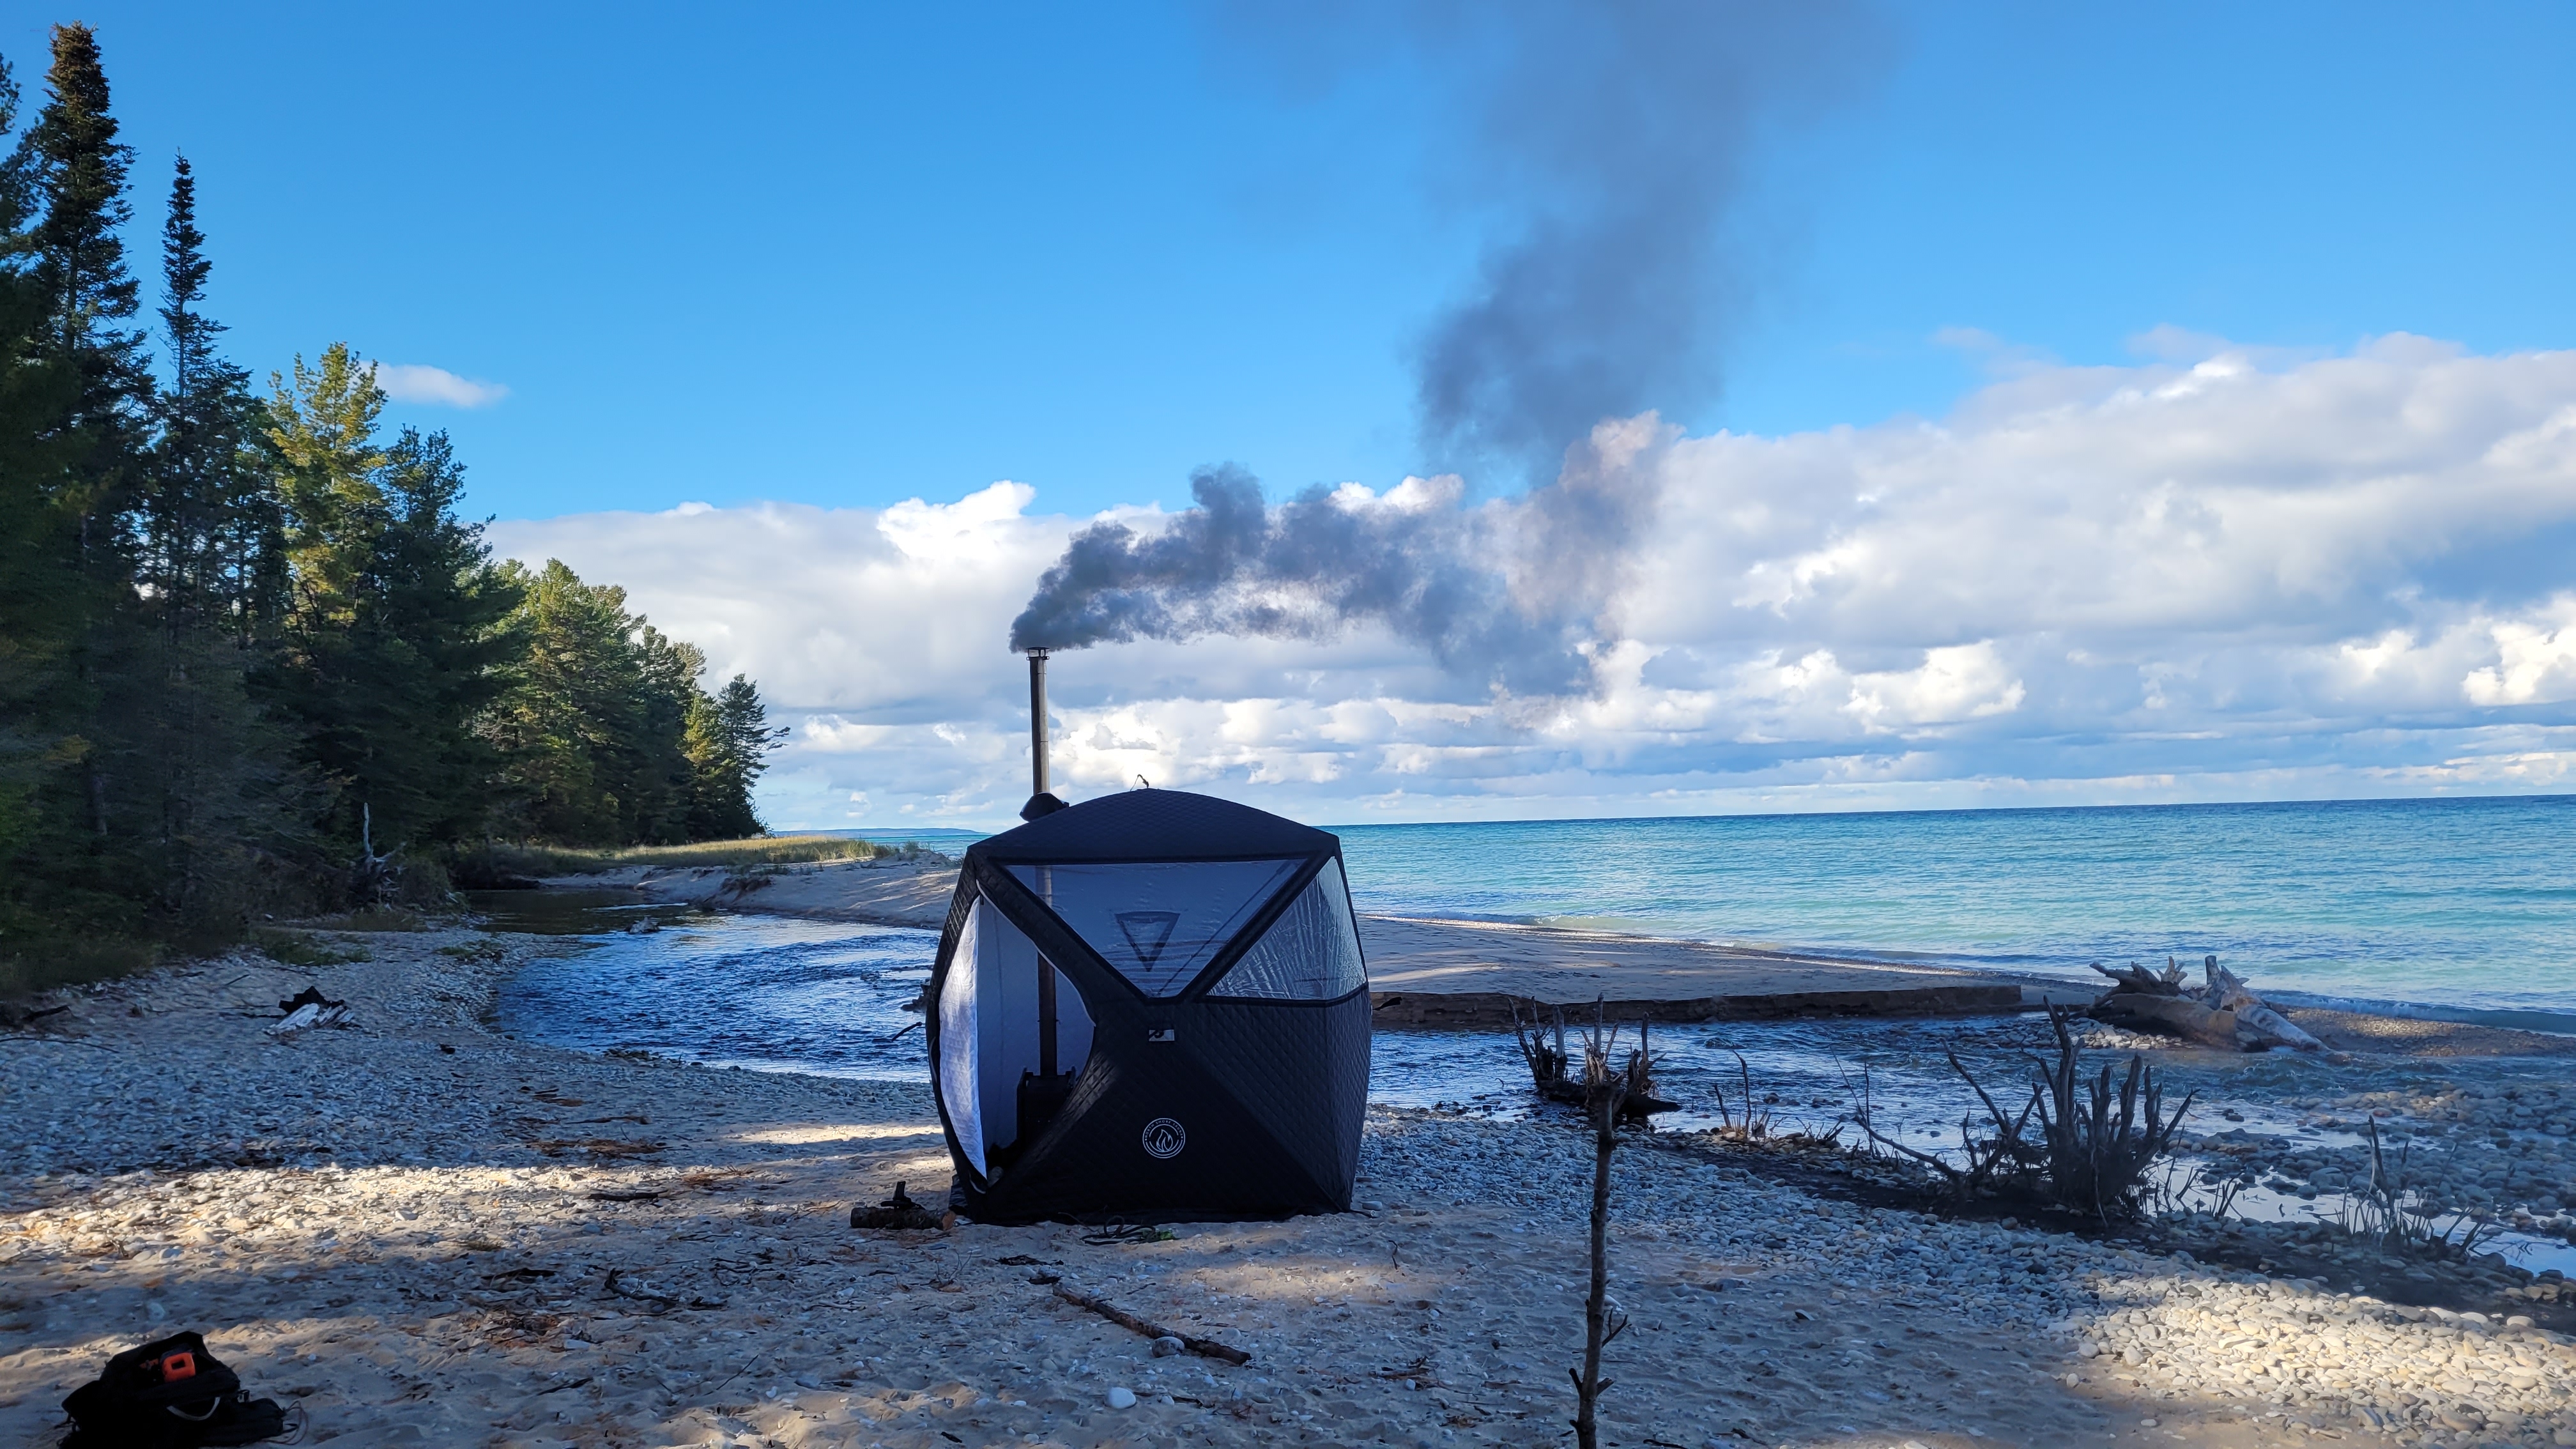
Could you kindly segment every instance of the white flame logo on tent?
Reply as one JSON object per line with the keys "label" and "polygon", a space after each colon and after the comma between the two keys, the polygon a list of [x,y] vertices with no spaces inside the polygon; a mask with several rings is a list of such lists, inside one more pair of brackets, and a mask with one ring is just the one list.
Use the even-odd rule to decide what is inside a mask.
{"label": "white flame logo on tent", "polygon": [[1186,1146],[1186,1132],[1182,1125],[1172,1118],[1156,1118],[1144,1128],[1141,1139],[1144,1149],[1154,1158],[1167,1160],[1179,1154]]}

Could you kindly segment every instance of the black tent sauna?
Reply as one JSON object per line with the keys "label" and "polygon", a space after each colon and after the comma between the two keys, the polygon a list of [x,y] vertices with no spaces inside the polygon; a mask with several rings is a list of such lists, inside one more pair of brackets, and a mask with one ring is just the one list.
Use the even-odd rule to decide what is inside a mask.
{"label": "black tent sauna", "polygon": [[[928,1031],[938,1105],[957,1172],[959,1208],[979,1220],[1264,1215],[1347,1209],[1356,1169],[1369,1067],[1370,1016],[1365,969],[1336,836],[1231,802],[1181,791],[1137,789],[1058,809],[968,848],[931,977]],[[1033,812],[1057,805],[1042,784]]]}

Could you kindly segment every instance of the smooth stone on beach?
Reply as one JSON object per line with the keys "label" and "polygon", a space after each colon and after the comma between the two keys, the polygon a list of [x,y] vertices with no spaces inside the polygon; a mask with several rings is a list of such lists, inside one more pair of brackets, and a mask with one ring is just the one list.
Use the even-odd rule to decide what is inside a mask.
{"label": "smooth stone on beach", "polygon": [[1179,1337],[1167,1335],[1153,1339],[1152,1350],[1154,1357],[1165,1357],[1177,1355],[1184,1351],[1185,1345]]}
{"label": "smooth stone on beach", "polygon": [[1110,1408],[1122,1410],[1134,1407],[1137,1402],[1137,1395],[1130,1389],[1123,1386],[1114,1386],[1107,1390],[1106,1401]]}

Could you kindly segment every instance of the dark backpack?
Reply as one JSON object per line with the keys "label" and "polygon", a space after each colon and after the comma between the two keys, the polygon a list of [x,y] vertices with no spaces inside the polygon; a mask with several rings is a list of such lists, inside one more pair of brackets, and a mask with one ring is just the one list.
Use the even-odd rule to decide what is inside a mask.
{"label": "dark backpack", "polygon": [[286,1416],[274,1399],[251,1399],[236,1373],[212,1356],[199,1333],[184,1332],[114,1355],[96,1380],[75,1390],[62,1405],[78,1427],[63,1441],[62,1449],[199,1449],[203,1446],[240,1446],[274,1437],[286,1431]]}

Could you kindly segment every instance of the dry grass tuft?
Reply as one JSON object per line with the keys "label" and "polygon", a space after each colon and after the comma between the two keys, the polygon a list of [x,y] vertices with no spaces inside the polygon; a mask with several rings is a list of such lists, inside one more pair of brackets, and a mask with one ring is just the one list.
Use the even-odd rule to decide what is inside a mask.
{"label": "dry grass tuft", "polygon": [[537,877],[603,873],[632,866],[698,867],[711,866],[732,868],[926,855],[915,846],[896,848],[838,836],[807,834],[671,845],[594,849],[492,842],[469,851],[471,868],[461,876],[510,875]]}

